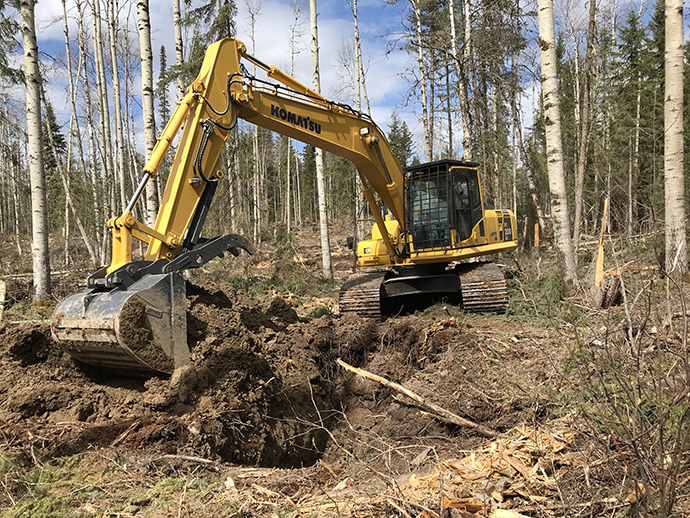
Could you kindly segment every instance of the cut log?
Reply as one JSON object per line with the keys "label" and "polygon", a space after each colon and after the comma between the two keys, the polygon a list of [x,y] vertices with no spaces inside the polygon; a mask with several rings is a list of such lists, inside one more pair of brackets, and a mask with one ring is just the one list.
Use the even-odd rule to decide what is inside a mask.
{"label": "cut log", "polygon": [[351,366],[338,358],[337,363],[346,369],[362,377],[379,383],[385,386],[393,389],[401,393],[415,401],[418,406],[439,417],[446,421],[460,426],[474,429],[483,435],[491,438],[496,437],[498,432],[467,419],[461,417],[435,404],[428,402],[421,396],[407,389],[399,384],[365,370]]}

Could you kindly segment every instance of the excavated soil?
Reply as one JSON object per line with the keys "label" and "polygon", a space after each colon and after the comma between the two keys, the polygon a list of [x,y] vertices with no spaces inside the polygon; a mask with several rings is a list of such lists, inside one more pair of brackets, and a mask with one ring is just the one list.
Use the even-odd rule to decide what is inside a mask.
{"label": "excavated soil", "polygon": [[301,317],[280,297],[264,304],[235,289],[188,284],[188,340],[193,364],[175,372],[170,379],[137,380],[117,377],[74,361],[52,341],[48,327],[10,326],[0,329],[0,392],[6,395],[0,403],[0,424],[7,440],[24,440],[26,433],[43,438],[42,446],[53,455],[73,454],[98,445],[198,457],[249,465],[287,467],[310,466],[322,458],[336,466],[364,458],[381,461],[394,472],[410,471],[425,450],[478,445],[484,438],[473,430],[446,423],[424,413],[392,389],[347,372],[336,364],[337,358],[397,382],[450,411],[501,432],[527,420],[549,418],[547,403],[536,413],[531,409],[540,398],[534,387],[557,376],[553,360],[537,351],[560,337],[533,331],[522,337],[512,325],[503,329],[492,319],[465,321],[445,316],[404,316],[382,322],[350,315],[312,319]]}

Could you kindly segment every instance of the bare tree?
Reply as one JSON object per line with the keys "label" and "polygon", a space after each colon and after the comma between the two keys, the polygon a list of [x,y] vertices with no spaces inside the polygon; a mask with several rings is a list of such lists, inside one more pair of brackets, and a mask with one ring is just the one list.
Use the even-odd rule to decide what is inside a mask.
{"label": "bare tree", "polygon": [[[102,220],[101,200],[99,199],[96,181],[96,162],[97,150],[95,134],[95,122],[93,116],[93,106],[91,94],[91,84],[88,76],[87,67],[87,61],[88,53],[83,19],[84,17],[82,1],[76,1],[77,13],[77,31],[79,50],[80,68],[83,75],[83,88],[85,104],[86,126],[88,141],[89,160],[88,167],[88,174],[93,212],[94,218],[98,221]],[[102,242],[102,238],[107,234],[103,231],[105,226],[96,226],[96,230],[95,237],[97,245]],[[98,250],[99,255],[102,263],[105,262],[105,247],[101,246]]]}
{"label": "bare tree", "polygon": [[[99,128],[100,137],[99,141],[101,158],[104,172],[105,186],[107,190],[106,201],[108,208],[106,212],[114,211],[116,205],[114,193],[116,181],[113,174],[114,166],[113,167],[112,145],[108,96],[103,50],[100,9],[100,0],[92,0],[92,7],[94,34],[94,54],[96,66],[96,78],[98,98]],[[103,250],[106,254],[108,240]],[[108,235],[104,232],[103,237]]]}
{"label": "bare tree", "polygon": [[124,143],[122,112],[120,80],[119,68],[117,56],[117,22],[115,4],[115,0],[108,0],[109,12],[108,27],[109,25],[111,59],[112,67],[113,98],[116,133],[116,140],[118,156],[118,170],[120,202],[123,211],[127,203],[126,193]]}
{"label": "bare tree", "polygon": [[[254,125],[253,130],[253,166],[254,171],[253,184],[253,234],[254,242],[260,242],[261,211],[262,199],[261,193],[262,189],[262,176],[261,163],[259,151],[259,130],[258,126]],[[252,42],[252,53],[255,54],[256,42],[255,34],[256,26],[256,21],[263,5],[263,0],[245,0],[250,24],[250,38]],[[256,72],[256,65],[254,65],[254,75]]]}
{"label": "bare tree", "polygon": [[567,297],[577,292],[576,264],[570,229],[564,166],[559,98],[558,93],[557,64],[553,10],[553,0],[538,0],[539,45],[541,50],[542,88],[547,154],[547,165],[551,198],[551,206],[555,243],[558,252],[559,264],[564,293]]}
{"label": "bare tree", "polygon": [[[184,62],[181,15],[180,4],[180,0],[173,0],[173,9],[174,29],[175,41],[176,63],[177,66],[181,66]],[[178,99],[181,100],[184,96],[184,90],[185,88],[184,81],[181,74],[178,74],[177,80],[178,94]]]}
{"label": "bare tree", "polygon": [[361,111],[361,96],[363,93],[368,114],[371,113],[370,105],[366,85],[366,80],[363,62],[360,37],[359,33],[358,14],[357,0],[347,0],[353,14],[354,26],[354,42],[356,57],[356,79],[356,95],[357,109]]}
{"label": "bare tree", "polygon": [[[333,275],[330,248],[325,186],[324,177],[324,161],[323,150],[316,148],[316,169],[319,213],[322,255],[323,275],[325,279],[332,279]],[[317,4],[316,0],[310,0],[311,51],[312,55],[313,89],[320,94],[319,48],[318,43],[317,12]]]}
{"label": "bare tree", "polygon": [[[76,91],[77,87],[72,67],[71,53],[69,35],[69,31],[66,4],[66,0],[62,0],[64,28],[66,57],[67,61],[67,66],[69,85],[69,91],[71,111],[70,127],[74,126],[75,139],[79,151],[78,156],[79,164],[82,171],[86,172],[79,120],[77,115],[76,100]],[[77,73],[77,82],[79,78],[79,73]]]}
{"label": "bare tree", "polygon": [[460,86],[460,103],[463,128],[463,158],[468,161],[472,160],[473,153],[472,144],[472,134],[468,86],[471,54],[472,49],[471,42],[472,22],[470,5],[470,0],[464,0],[464,20],[465,24],[463,54],[463,74],[458,79]]}
{"label": "bare tree", "polygon": [[[156,141],[156,135],[154,105],[153,70],[153,56],[151,44],[151,29],[149,13],[149,0],[137,0],[137,10],[142,76],[142,103],[144,124],[145,146],[145,159],[148,161]],[[158,202],[156,182],[150,181],[146,187],[146,222],[150,227],[154,225],[158,209]]]}
{"label": "bare tree", "polygon": [[591,96],[590,94],[594,67],[594,59],[596,51],[596,20],[597,4],[596,0],[590,0],[590,13],[588,30],[587,47],[585,58],[584,71],[582,101],[582,110],[580,140],[576,180],[575,213],[574,229],[573,234],[574,247],[575,253],[578,249],[582,215],[583,197],[585,171],[587,162],[587,151],[589,135],[590,118]]}
{"label": "bare tree", "polygon": [[44,170],[40,91],[42,81],[39,68],[38,51],[36,40],[34,10],[35,0],[20,0],[20,7],[26,86],[26,110],[28,141],[28,160],[31,188],[33,255],[34,297],[38,301],[47,299],[51,292],[48,223],[47,214],[46,186]]}
{"label": "bare tree", "polygon": [[[297,0],[293,0],[292,6],[293,22],[290,27],[290,35],[289,39],[290,43],[291,62],[290,67],[290,75],[294,76],[295,57],[300,51],[296,44],[298,39],[302,36],[302,25],[301,21],[302,13],[302,6],[301,2]],[[292,139],[287,136],[286,175],[286,220],[287,232],[290,233],[291,229],[291,167]],[[298,182],[299,178],[294,179]]]}
{"label": "bare tree", "polygon": [[417,62],[418,62],[422,109],[422,117],[425,139],[426,160],[430,162],[433,158],[433,130],[431,127],[428,109],[427,75],[424,60],[423,48],[421,11],[418,4],[420,0],[410,0],[411,5],[415,14],[416,28]]}
{"label": "bare tree", "polygon": [[664,157],[665,187],[665,227],[666,271],[680,277],[687,271],[687,253],[685,227],[684,192],[683,103],[683,0],[665,0],[665,85],[664,122],[665,126]]}

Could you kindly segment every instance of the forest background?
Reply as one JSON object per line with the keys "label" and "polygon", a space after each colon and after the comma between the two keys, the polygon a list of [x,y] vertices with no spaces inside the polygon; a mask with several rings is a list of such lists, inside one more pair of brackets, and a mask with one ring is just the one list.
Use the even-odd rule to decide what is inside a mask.
{"label": "forest background", "polygon": [[[42,90],[43,160],[52,269],[65,268],[88,257],[92,267],[109,260],[109,242],[105,221],[120,213],[138,179],[155,134],[160,132],[183,88],[195,77],[206,46],[220,37],[237,36],[262,60],[275,63],[310,85],[308,6],[297,2],[215,0],[211,2],[80,1],[36,3],[38,46]],[[479,161],[485,206],[514,209],[524,247],[532,242],[537,221],[550,236],[551,197],[547,175],[546,128],[541,91],[537,4],[507,0],[489,1],[414,0],[391,2],[371,2],[357,3],[322,2],[319,7],[320,40],[323,93],[370,114],[385,129],[401,165],[447,158]],[[606,197],[610,199],[609,231],[622,236],[654,236],[664,225],[664,3],[607,2],[593,6],[558,0],[555,6],[557,72],[567,193],[575,250],[580,237],[597,231]],[[275,236],[278,229],[290,231],[319,221],[315,149],[243,123],[226,147],[224,161],[230,180],[222,183],[207,225],[207,234],[242,233],[258,244]],[[28,136],[21,61],[19,6],[30,2],[2,5],[2,110],[0,122],[0,233],[18,252],[2,261],[6,271],[27,270],[32,218]],[[329,221],[353,225],[362,204],[353,165],[339,157],[326,154],[325,199]],[[158,183],[141,204],[139,218],[148,221],[156,211],[166,167]],[[151,48],[146,49],[146,21],[149,17]],[[690,123],[686,101],[683,110],[683,127]]]}

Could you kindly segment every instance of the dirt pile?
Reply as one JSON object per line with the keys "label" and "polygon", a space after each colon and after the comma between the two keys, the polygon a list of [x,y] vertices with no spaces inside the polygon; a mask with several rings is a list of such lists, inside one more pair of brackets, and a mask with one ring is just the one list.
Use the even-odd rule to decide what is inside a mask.
{"label": "dirt pile", "polygon": [[[536,352],[541,340],[520,340],[513,328],[493,330],[493,320],[480,330],[468,322],[431,315],[394,318],[383,323],[351,315],[303,319],[280,297],[264,303],[232,289],[188,284],[188,340],[192,363],[167,379],[136,380],[114,376],[75,362],[52,342],[47,327],[7,327],[0,330],[0,391],[6,396],[0,403],[0,423],[4,431],[20,440],[21,433],[46,439],[40,444],[55,455],[75,453],[91,446],[107,446],[216,459],[242,464],[285,467],[311,465],[325,454],[329,463],[353,462],[353,458],[382,459],[390,470],[401,473],[414,467],[427,447],[452,447],[448,440],[457,437],[468,447],[483,440],[476,434],[430,417],[392,390],[344,371],[335,363],[337,358],[394,380],[452,412],[503,431],[526,419],[524,410],[537,398],[530,387],[553,375],[553,364]],[[382,454],[400,446],[402,454],[386,457]]]}
{"label": "dirt pile", "polygon": [[170,380],[154,378],[146,381],[116,377],[75,362],[52,342],[47,327],[8,327],[0,330],[2,373],[0,377],[0,391],[6,395],[0,405],[0,420],[10,424],[30,419],[34,425],[75,424],[68,440],[63,437],[54,446],[62,453],[73,452],[89,445],[110,445],[115,441],[123,447],[155,447],[166,453],[184,453],[245,464],[295,466],[313,464],[325,447],[333,417],[331,409],[338,406],[343,395],[334,373],[335,357],[362,358],[371,341],[344,318],[338,326],[328,317],[309,322],[302,320],[284,300],[277,298],[264,304],[232,289],[220,289],[213,285],[202,287],[189,284],[188,289],[188,336],[192,365],[175,373]]}

